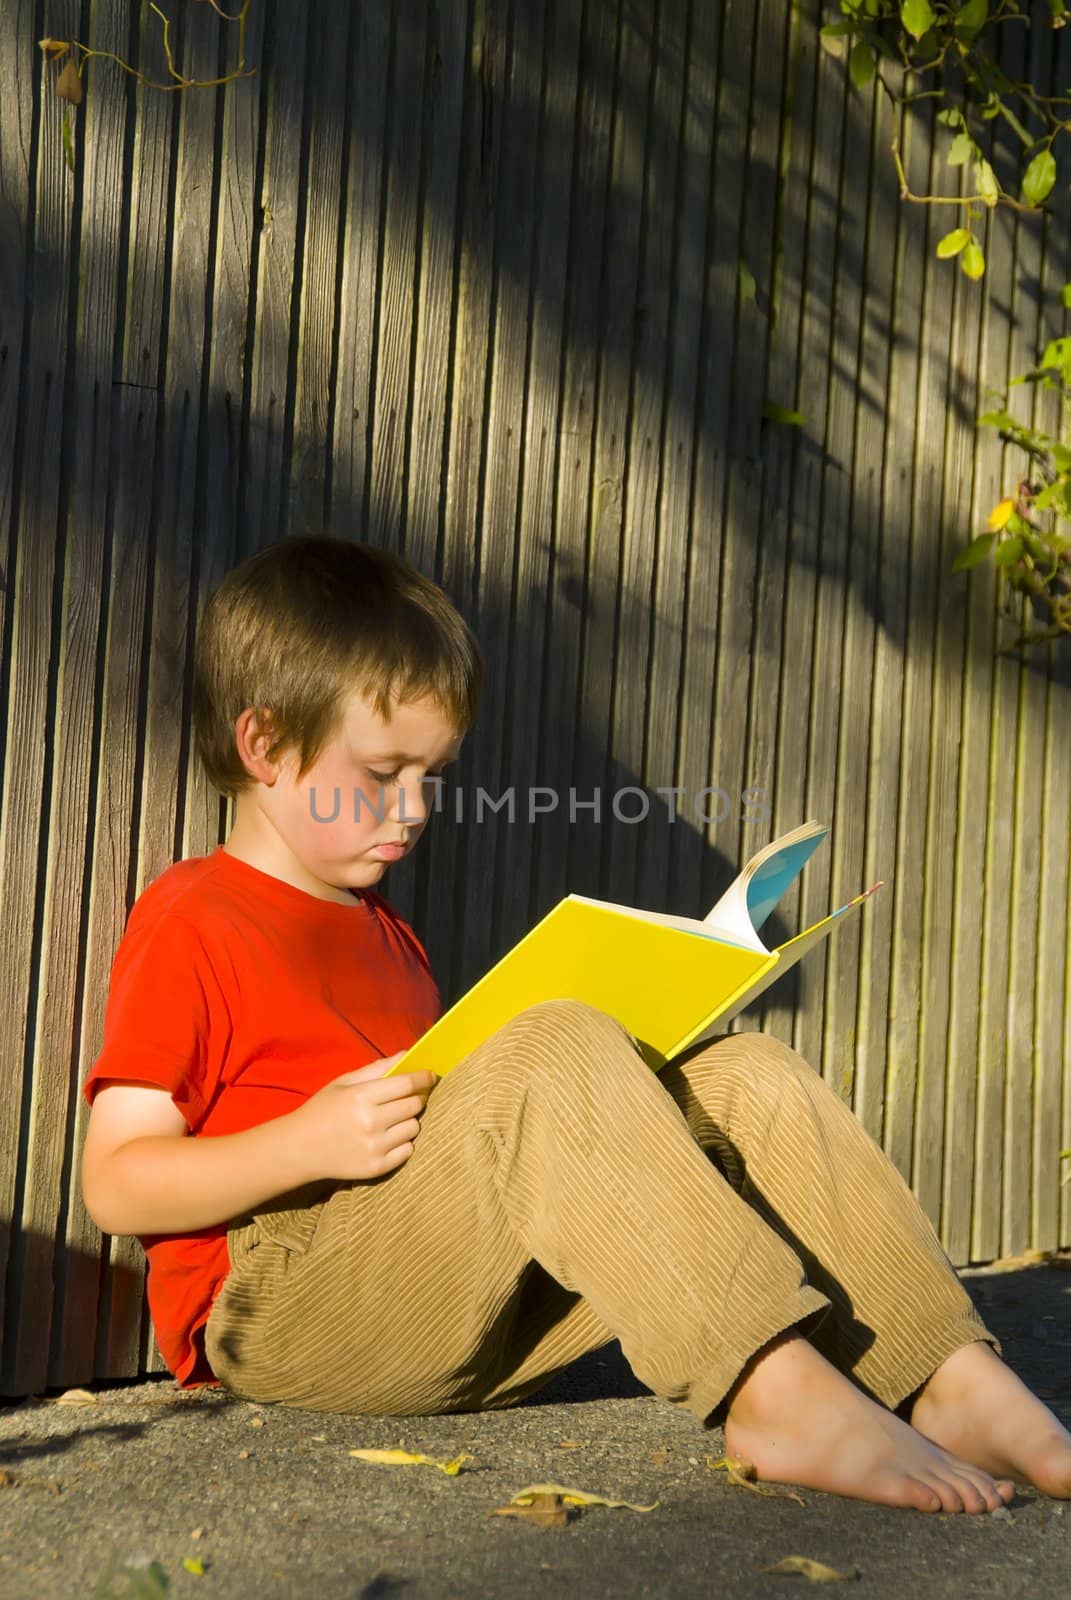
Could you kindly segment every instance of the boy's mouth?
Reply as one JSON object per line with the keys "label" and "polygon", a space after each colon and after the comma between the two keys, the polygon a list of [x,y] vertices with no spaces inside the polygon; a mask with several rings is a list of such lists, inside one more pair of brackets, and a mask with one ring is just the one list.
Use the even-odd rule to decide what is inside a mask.
{"label": "boy's mouth", "polygon": [[376,846],[370,852],[374,857],[387,861],[394,861],[405,855],[409,847],[407,843],[394,842]]}

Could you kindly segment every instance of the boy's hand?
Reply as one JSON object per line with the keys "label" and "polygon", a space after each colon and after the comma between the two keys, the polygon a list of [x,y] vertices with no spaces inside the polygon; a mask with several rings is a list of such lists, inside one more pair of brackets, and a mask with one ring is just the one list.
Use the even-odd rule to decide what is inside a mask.
{"label": "boy's hand", "polygon": [[384,1076],[405,1052],[397,1053],[336,1077],[291,1114],[310,1179],[371,1179],[392,1171],[409,1159],[419,1127],[419,1116],[437,1079],[429,1070],[403,1073],[388,1078]]}

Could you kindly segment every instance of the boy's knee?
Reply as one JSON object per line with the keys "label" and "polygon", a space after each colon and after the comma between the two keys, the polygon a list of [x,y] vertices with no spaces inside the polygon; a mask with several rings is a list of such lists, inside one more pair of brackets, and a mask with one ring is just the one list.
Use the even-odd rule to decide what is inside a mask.
{"label": "boy's knee", "polygon": [[513,1023],[529,1030],[533,1027],[564,1042],[572,1038],[604,1038],[625,1041],[635,1049],[635,1037],[615,1016],[588,1003],[572,999],[559,998],[536,1003],[518,1014]]}
{"label": "boy's knee", "polygon": [[780,1095],[796,1086],[802,1089],[810,1088],[820,1077],[793,1048],[773,1035],[756,1030],[735,1033],[727,1036],[699,1058],[705,1069],[716,1075],[722,1083],[732,1079],[741,1090],[754,1096]]}

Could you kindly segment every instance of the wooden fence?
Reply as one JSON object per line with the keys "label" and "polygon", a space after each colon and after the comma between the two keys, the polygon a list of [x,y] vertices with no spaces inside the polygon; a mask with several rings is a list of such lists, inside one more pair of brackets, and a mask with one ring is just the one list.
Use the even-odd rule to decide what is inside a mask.
{"label": "wooden fence", "polygon": [[[557,790],[563,803],[546,816],[442,818],[386,887],[421,934],[451,998],[567,889],[698,915],[759,843],[810,815],[834,826],[773,928],[784,935],[882,877],[887,887],[740,1027],[764,1026],[794,1043],[839,1090],[909,1178],[959,1264],[1071,1240],[1059,1151],[1071,1143],[1071,996],[1068,992],[1071,655],[997,655],[1008,635],[990,570],[950,577],[950,559],[1003,493],[1001,447],[973,418],[1050,336],[1069,259],[1064,201],[1046,226],[989,215],[986,278],[975,284],[933,254],[950,213],[898,202],[885,108],[847,86],[844,65],[817,46],[818,0],[250,0],[242,75],[218,88],[157,91],[96,58],[69,121],[36,41],[77,37],[163,79],[161,20],[128,0],[11,0],[0,36],[0,559],[3,565],[0,1018],[0,1393],[161,1369],[145,1315],[140,1247],[100,1236],[80,1203],[81,1082],[99,1049],[110,962],[133,899],[176,858],[206,852],[227,834],[228,812],[197,769],[189,732],[190,647],[203,601],[229,566],[276,537],[323,528],[398,549],[449,588],[480,633],[491,665],[486,699],[462,765],[463,788]],[[235,63],[236,29],[212,6],[163,0],[176,62],[190,78],[224,77]],[[924,113],[908,132],[912,186],[926,190],[935,131]],[[767,402],[803,412],[802,428],[763,418]],[[568,813],[569,787],[605,811]]]}

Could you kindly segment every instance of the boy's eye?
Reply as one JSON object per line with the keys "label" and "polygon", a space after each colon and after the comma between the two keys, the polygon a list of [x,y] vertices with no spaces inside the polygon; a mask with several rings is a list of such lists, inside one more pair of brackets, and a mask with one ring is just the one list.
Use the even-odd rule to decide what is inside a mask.
{"label": "boy's eye", "polygon": [[[400,769],[387,773],[381,773],[369,768],[365,768],[367,775],[373,780],[379,783],[384,784],[395,782],[398,778]],[[433,771],[429,771],[426,776],[432,779],[443,779],[445,769],[438,769]]]}

